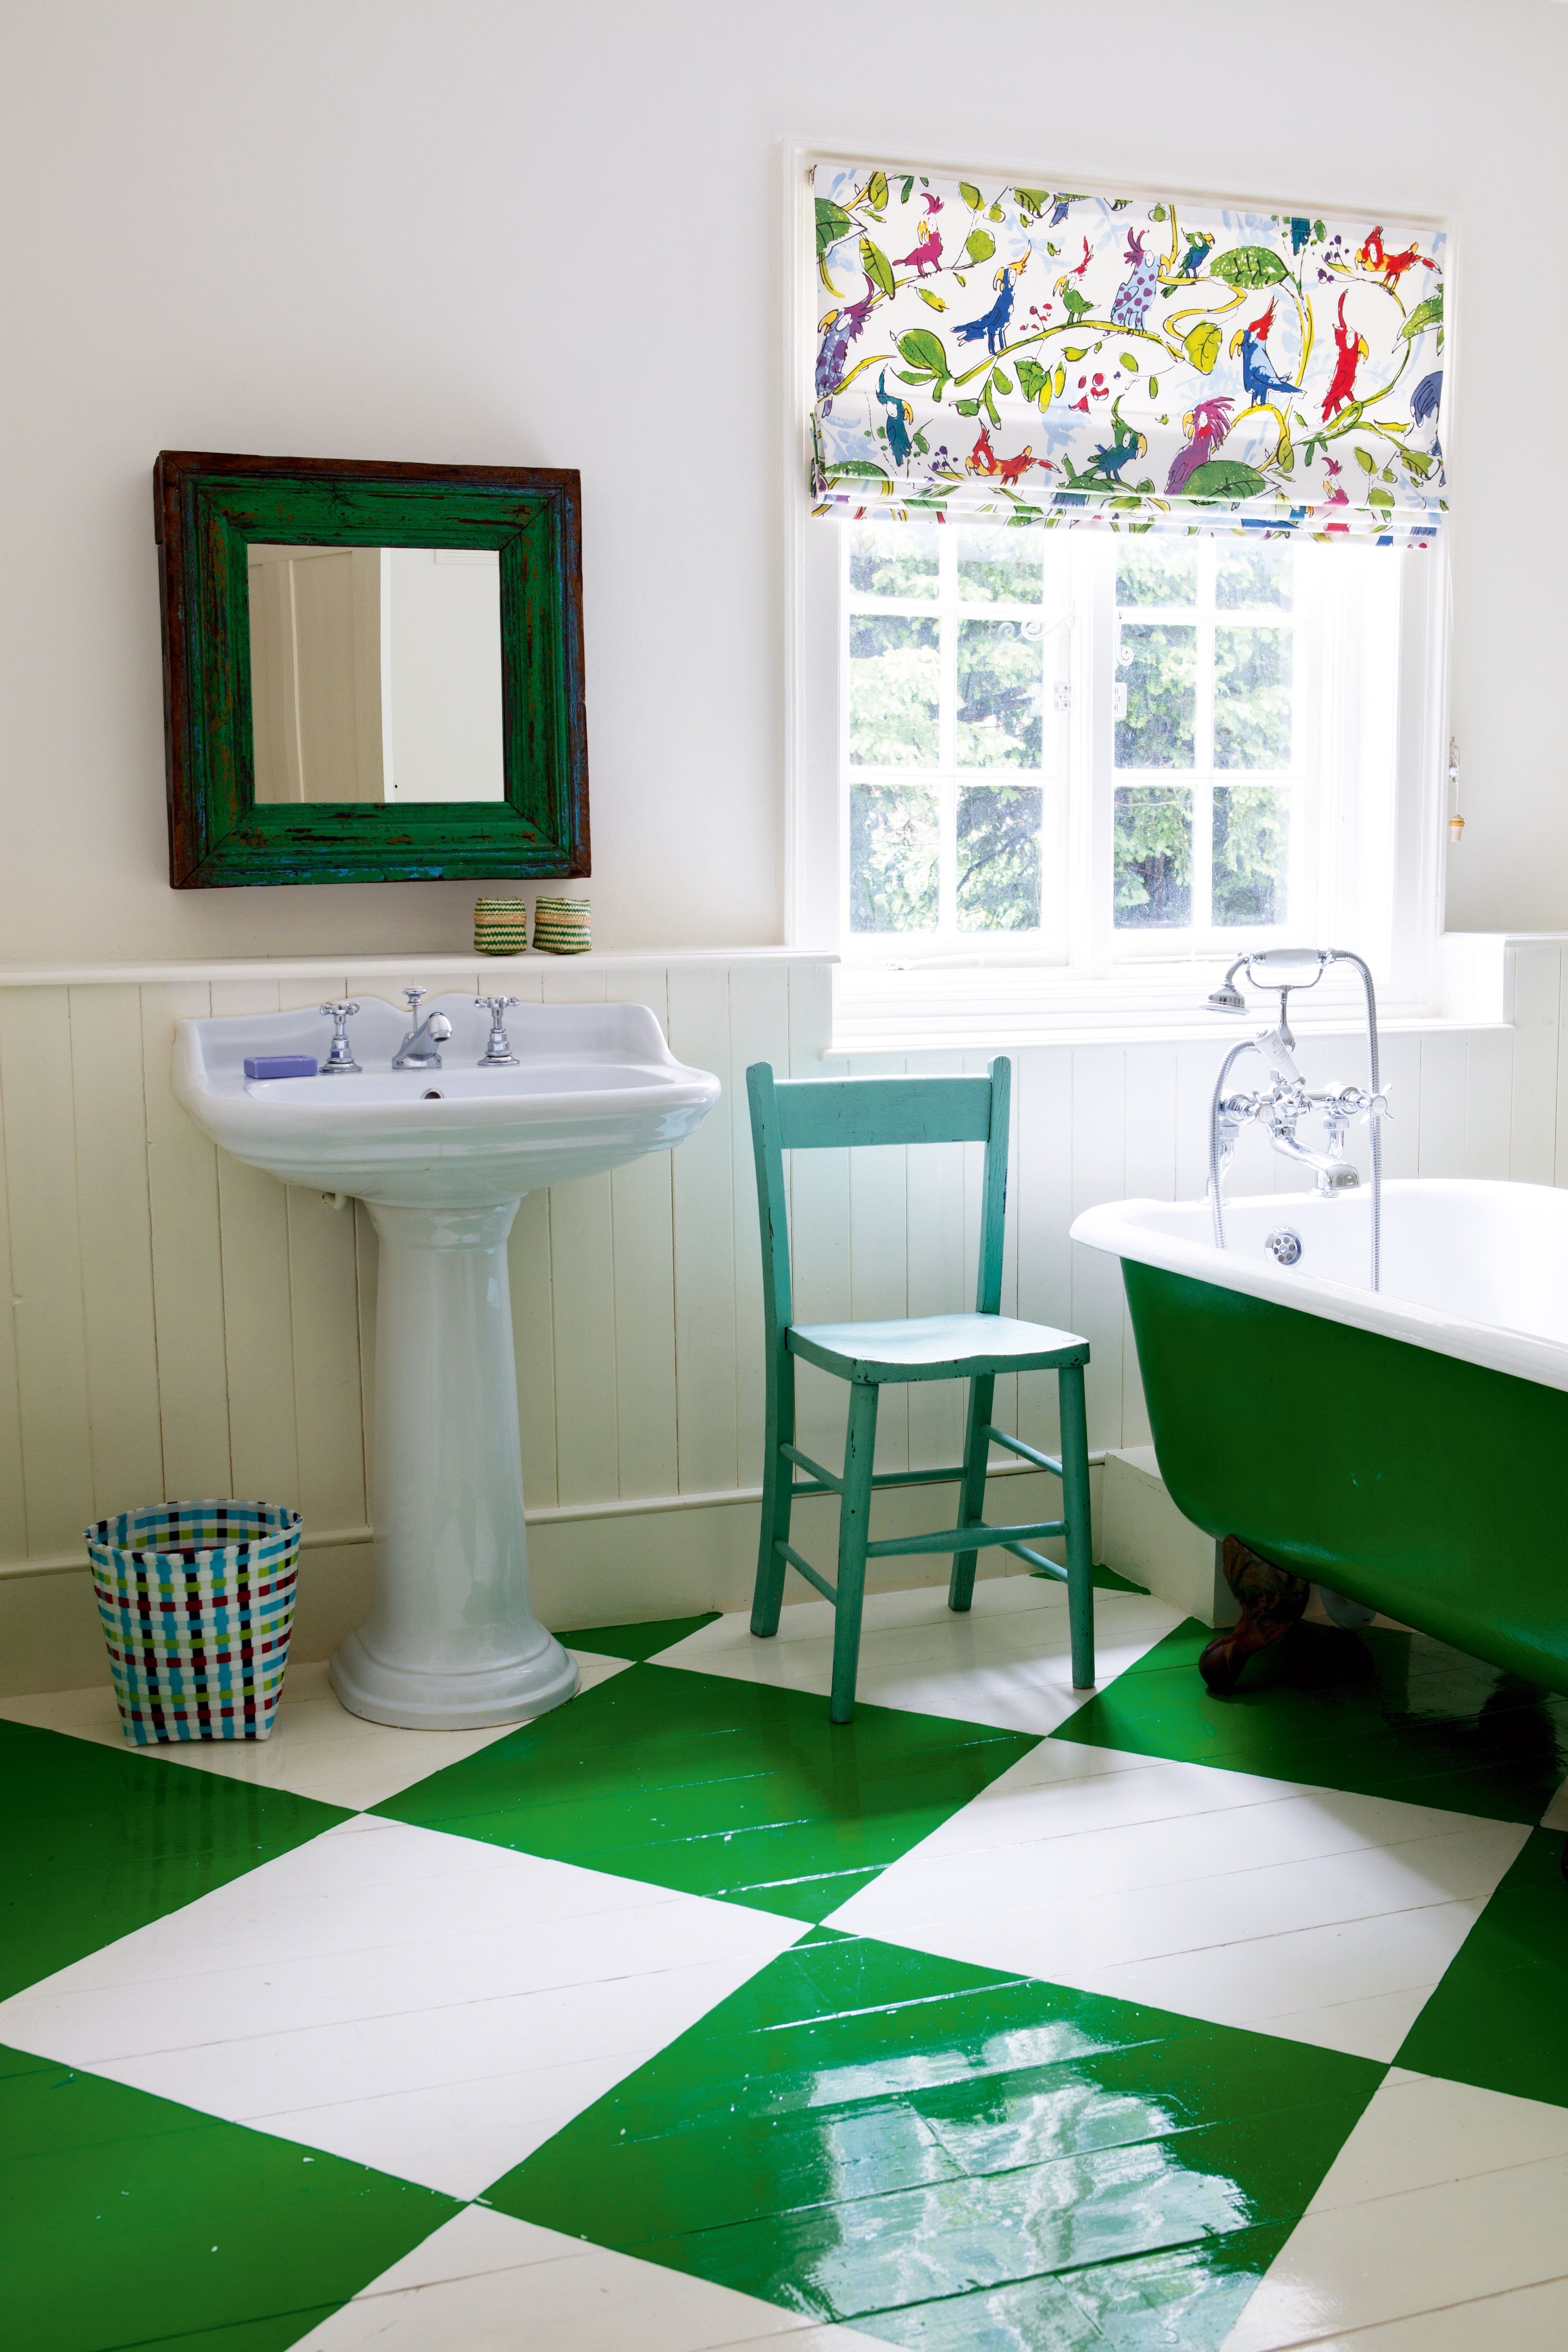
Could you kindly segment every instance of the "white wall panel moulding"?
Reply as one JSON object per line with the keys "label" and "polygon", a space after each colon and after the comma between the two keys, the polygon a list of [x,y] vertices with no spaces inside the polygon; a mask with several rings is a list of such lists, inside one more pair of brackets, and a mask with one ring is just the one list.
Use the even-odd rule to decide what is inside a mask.
{"label": "white wall panel moulding", "polygon": [[[432,986],[484,974],[487,979],[510,980],[560,969],[563,959],[541,951],[516,958],[484,958],[474,953],[445,954],[412,950],[401,955],[186,961],[59,965],[38,963],[0,964],[0,987],[166,984],[339,980],[351,970],[358,985],[382,978],[395,985],[411,971],[428,976]],[[597,971],[650,970],[672,967],[725,968],[738,964],[835,963],[837,957],[823,950],[769,946],[734,949],[710,948],[586,951],[571,960],[578,968]]]}

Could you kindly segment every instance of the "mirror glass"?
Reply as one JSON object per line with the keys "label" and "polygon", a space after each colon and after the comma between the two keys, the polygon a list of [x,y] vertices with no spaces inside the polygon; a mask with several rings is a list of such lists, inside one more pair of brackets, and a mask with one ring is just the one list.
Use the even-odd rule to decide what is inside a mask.
{"label": "mirror glass", "polygon": [[353,547],[250,541],[247,547],[256,802],[260,803],[500,803],[504,797],[500,555],[495,550],[422,547]]}

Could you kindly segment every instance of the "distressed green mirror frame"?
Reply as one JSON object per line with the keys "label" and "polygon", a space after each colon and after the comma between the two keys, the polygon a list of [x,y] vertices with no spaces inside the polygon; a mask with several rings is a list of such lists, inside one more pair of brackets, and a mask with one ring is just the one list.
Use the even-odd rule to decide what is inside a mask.
{"label": "distressed green mirror frame", "polygon": [[[591,872],[582,640],[580,478],[577,471],[378,464],[163,451],[153,472],[162,593],[171,886],[179,888],[468,877],[575,877]],[[418,805],[261,803],[255,802],[247,546],[250,542],[497,549],[500,552],[504,800]]]}

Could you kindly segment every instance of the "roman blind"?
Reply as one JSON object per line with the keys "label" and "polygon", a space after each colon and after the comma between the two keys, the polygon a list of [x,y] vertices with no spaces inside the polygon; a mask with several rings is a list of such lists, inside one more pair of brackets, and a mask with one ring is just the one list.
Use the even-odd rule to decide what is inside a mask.
{"label": "roman blind", "polygon": [[1447,506],[1440,436],[1447,233],[1428,224],[1282,213],[1147,193],[1112,197],[859,164],[814,167],[817,325],[811,427],[811,497],[814,511],[1155,530],[1295,534],[1419,548],[1437,537]]}

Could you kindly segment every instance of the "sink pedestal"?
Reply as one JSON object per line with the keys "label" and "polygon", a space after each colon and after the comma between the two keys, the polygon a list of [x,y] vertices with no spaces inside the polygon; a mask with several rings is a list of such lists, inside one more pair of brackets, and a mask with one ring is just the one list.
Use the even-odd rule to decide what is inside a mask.
{"label": "sink pedestal", "polygon": [[374,1721],[417,1728],[472,1728],[534,1716],[570,1699],[578,1685],[575,1664],[532,1614],[529,1592],[517,1393],[506,1243],[520,1202],[468,1210],[367,1204],[379,1234],[374,1485],[374,1601],[369,1620],[344,1643],[331,1664],[331,1684],[345,1707]]}

